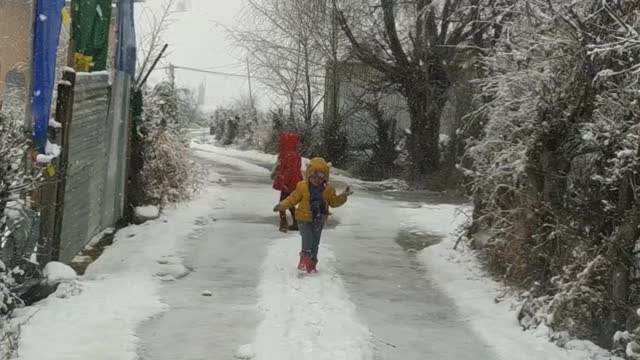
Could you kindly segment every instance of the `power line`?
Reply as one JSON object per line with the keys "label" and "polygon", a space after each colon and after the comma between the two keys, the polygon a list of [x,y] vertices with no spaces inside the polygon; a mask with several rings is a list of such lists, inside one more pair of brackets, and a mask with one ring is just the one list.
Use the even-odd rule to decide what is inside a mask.
{"label": "power line", "polygon": [[239,63],[234,63],[220,66],[210,67],[204,67],[199,69],[208,70],[216,70],[220,69],[233,67],[237,68],[241,66],[245,66],[243,62],[237,62]]}
{"label": "power line", "polygon": [[[189,71],[209,74],[214,75],[227,76],[232,77],[236,77],[240,78],[247,79],[247,75],[246,75],[231,73],[216,71],[207,70],[196,68],[180,66],[175,65],[173,66],[175,69],[179,69]],[[266,78],[264,78],[252,76],[255,78],[263,80],[269,80]],[[162,68],[157,68],[158,70],[163,69],[167,69],[170,67],[160,67]]]}

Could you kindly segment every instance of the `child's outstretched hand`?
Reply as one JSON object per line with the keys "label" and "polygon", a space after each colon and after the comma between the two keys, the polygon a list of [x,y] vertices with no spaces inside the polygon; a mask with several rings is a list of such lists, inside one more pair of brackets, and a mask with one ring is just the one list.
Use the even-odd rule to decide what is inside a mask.
{"label": "child's outstretched hand", "polygon": [[350,186],[348,186],[343,193],[343,195],[348,197],[352,195],[353,195],[354,192],[352,190]]}

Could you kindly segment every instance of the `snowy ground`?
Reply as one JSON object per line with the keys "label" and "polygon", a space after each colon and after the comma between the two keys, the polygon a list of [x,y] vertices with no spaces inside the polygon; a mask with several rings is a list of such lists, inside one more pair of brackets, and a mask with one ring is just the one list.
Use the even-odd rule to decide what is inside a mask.
{"label": "snowy ground", "polygon": [[107,249],[101,257],[88,268],[86,275],[75,281],[61,286],[56,294],[36,306],[22,310],[20,316],[25,317],[32,316],[22,330],[19,352],[20,359],[123,359],[137,359],[139,338],[136,334],[136,327],[142,322],[168,309],[167,305],[160,301],[159,290],[161,280],[183,275],[187,270],[175,256],[183,246],[184,240],[199,227],[197,219],[211,211],[214,200],[221,196],[218,187],[210,189],[188,205],[170,211],[161,219],[138,226],[131,226],[117,233],[114,245]]}
{"label": "snowy ground", "polygon": [[[205,157],[214,158],[217,163],[236,164],[246,167],[253,167],[257,166],[270,171],[276,160],[276,156],[253,150],[240,150],[232,148],[228,148],[208,145],[207,142],[213,141],[211,136],[204,136],[193,141],[191,146],[198,156]],[[339,169],[333,169],[332,174],[333,180],[342,183],[347,183],[355,189],[372,190],[396,190],[405,189],[408,185],[402,181],[396,180],[391,180],[376,182],[369,182],[351,178]],[[303,158],[303,168],[308,164],[309,159]],[[241,164],[237,159],[243,160]]]}
{"label": "snowy ground", "polygon": [[[482,269],[475,253],[461,245],[457,251],[453,249],[458,236],[448,232],[440,244],[427,248],[419,255],[436,287],[453,298],[460,313],[474,331],[487,343],[491,344],[499,357],[503,359],[594,360],[617,359],[591,342],[572,340],[566,346],[570,351],[558,347],[548,341],[550,336],[549,329],[543,326],[534,331],[521,331],[516,312],[519,304],[505,290],[503,285],[490,279]],[[425,205],[418,209],[404,209],[404,217],[411,227],[423,231],[438,228],[437,224],[451,223],[452,219],[456,227],[465,222],[472,209],[462,207]],[[424,210],[429,210],[429,217],[424,217]],[[522,353],[525,348],[527,353]]]}
{"label": "snowy ground", "polygon": [[[207,190],[188,205],[174,210],[155,221],[119,231],[115,244],[88,270],[87,275],[64,286],[59,295],[23,312],[26,317],[38,310],[23,329],[20,354],[22,359],[221,359],[248,358],[269,360],[306,359],[332,360],[385,359],[419,360],[426,359],[594,359],[592,351],[566,351],[548,343],[543,335],[521,332],[509,302],[493,302],[501,287],[483,276],[469,250],[452,251],[454,237],[449,235],[464,218],[458,215],[459,206],[433,202],[435,198],[423,193],[410,195],[383,191],[379,184],[358,182],[360,189],[344,208],[336,209],[323,238],[318,274],[299,277],[295,269],[299,240],[297,234],[278,234],[275,216],[270,211],[278,197],[270,188],[268,173],[274,156],[219,148],[211,145],[194,145],[199,161],[213,171]],[[340,185],[353,182],[342,176]]]}

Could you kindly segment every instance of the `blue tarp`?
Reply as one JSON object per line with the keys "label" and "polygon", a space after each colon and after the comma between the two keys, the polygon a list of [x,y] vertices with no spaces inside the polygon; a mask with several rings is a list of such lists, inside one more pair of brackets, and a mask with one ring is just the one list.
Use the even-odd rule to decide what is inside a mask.
{"label": "blue tarp", "polygon": [[32,106],[34,126],[34,140],[38,150],[43,154],[46,145],[52,98],[55,84],[55,70],[60,31],[62,23],[62,10],[65,4],[65,0],[37,0],[34,23],[33,38],[33,102]]}
{"label": "blue tarp", "polygon": [[115,66],[117,70],[126,72],[133,78],[135,74],[136,60],[136,39],[134,17],[134,0],[119,0],[117,4],[118,10],[118,42],[117,57]]}

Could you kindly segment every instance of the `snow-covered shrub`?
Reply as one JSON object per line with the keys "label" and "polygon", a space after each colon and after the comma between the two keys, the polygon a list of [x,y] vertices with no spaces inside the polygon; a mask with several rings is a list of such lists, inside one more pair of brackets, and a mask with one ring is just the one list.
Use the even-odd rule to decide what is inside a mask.
{"label": "snow-covered shrub", "polygon": [[261,123],[259,114],[251,108],[234,106],[227,108],[219,108],[214,112],[213,123],[214,130],[217,141],[226,146],[233,145],[240,145],[246,148],[253,148],[257,146],[261,139],[255,136]]}
{"label": "snow-covered shrub", "polygon": [[141,137],[142,159],[142,167],[140,171],[140,180],[143,194],[142,201],[145,205],[155,205],[161,208],[169,204],[188,200],[198,187],[198,181],[189,147],[189,139],[187,135],[188,117],[184,112],[192,113],[192,107],[180,105],[182,101],[186,101],[190,98],[182,97],[177,89],[169,82],[162,82],[154,87],[152,91],[146,94],[143,107],[144,111],[142,123],[137,127]]}
{"label": "snow-covered shrub", "polygon": [[180,88],[176,90],[177,102],[177,109],[178,123],[190,128],[200,128],[208,126],[208,120],[206,115],[201,108],[195,94],[192,90],[184,88]]}
{"label": "snow-covered shrub", "polygon": [[[15,284],[13,272],[8,269],[2,261],[0,261],[0,359],[10,359],[16,353],[19,334],[19,328],[14,327],[9,320],[9,317],[15,308],[21,304],[21,300],[10,290]],[[19,271],[17,268],[15,271]]]}
{"label": "snow-covered shrub", "polygon": [[601,345],[611,347],[615,333],[628,327],[629,307],[640,293],[636,283],[640,273],[635,259],[639,220],[640,110],[640,48],[637,30],[640,24],[640,2],[620,2],[616,4],[594,0],[572,2],[552,0],[515,2],[515,10],[505,25],[502,39],[485,61],[486,78],[478,82],[482,89],[475,118],[484,123],[484,134],[468,148],[467,156],[473,159],[473,166],[465,172],[473,177],[475,210],[472,231],[486,230],[493,236],[484,250],[490,267],[512,284],[526,288],[535,287],[530,294],[540,305],[531,324],[543,323],[556,331],[590,339]]}
{"label": "snow-covered shrub", "polygon": [[10,259],[11,266],[17,265],[16,261],[25,256],[29,256],[32,254],[9,254],[9,249],[3,248],[8,244],[13,243],[13,239],[23,223],[23,219],[27,219],[29,192],[35,188],[39,179],[36,169],[31,170],[26,167],[24,162],[29,148],[20,123],[13,117],[6,117],[6,106],[0,114],[0,248],[5,260]]}
{"label": "snow-covered shrub", "polygon": [[193,166],[190,149],[181,140],[179,136],[168,130],[157,129],[144,140],[144,163],[141,174],[141,178],[145,195],[145,203],[162,207],[172,203],[187,201],[197,189],[197,183],[194,177]]}
{"label": "snow-covered shrub", "polygon": [[[8,269],[4,263],[0,260],[0,316],[5,316],[11,313],[21,301],[16,295],[12,293],[10,289],[15,285],[14,275],[12,270]],[[20,271],[16,267],[15,271]]]}
{"label": "snow-covered shrub", "polygon": [[[28,192],[34,188],[38,179],[36,175],[27,170],[24,163],[25,155],[28,150],[27,142],[21,128],[21,116],[19,111],[9,103],[5,103],[0,114],[0,254],[9,261],[17,264],[21,258],[31,256],[32,249],[28,249],[29,253],[15,253],[17,248],[8,249],[8,244],[13,244],[23,218],[25,217]],[[7,356],[15,349],[17,335],[6,318],[21,302],[17,295],[13,292],[16,282],[15,276],[22,275],[22,271],[12,263],[12,268],[7,267],[4,262],[0,260],[0,355]]]}
{"label": "snow-covered shrub", "polygon": [[212,127],[217,142],[226,146],[237,146],[242,149],[255,149],[270,153],[277,153],[279,148],[278,141],[280,131],[297,131],[301,136],[300,150],[303,156],[311,156],[320,154],[319,137],[320,139],[318,120],[309,125],[300,119],[292,119],[287,117],[282,109],[277,109],[266,112],[257,111],[241,101],[237,101],[233,106],[217,108],[214,113]]}
{"label": "snow-covered shrub", "polygon": [[165,129],[179,136],[183,137],[186,135],[187,123],[183,116],[179,115],[179,98],[178,91],[172,83],[168,81],[163,81],[156,85],[147,95],[144,102],[144,128],[148,131],[159,128]]}

